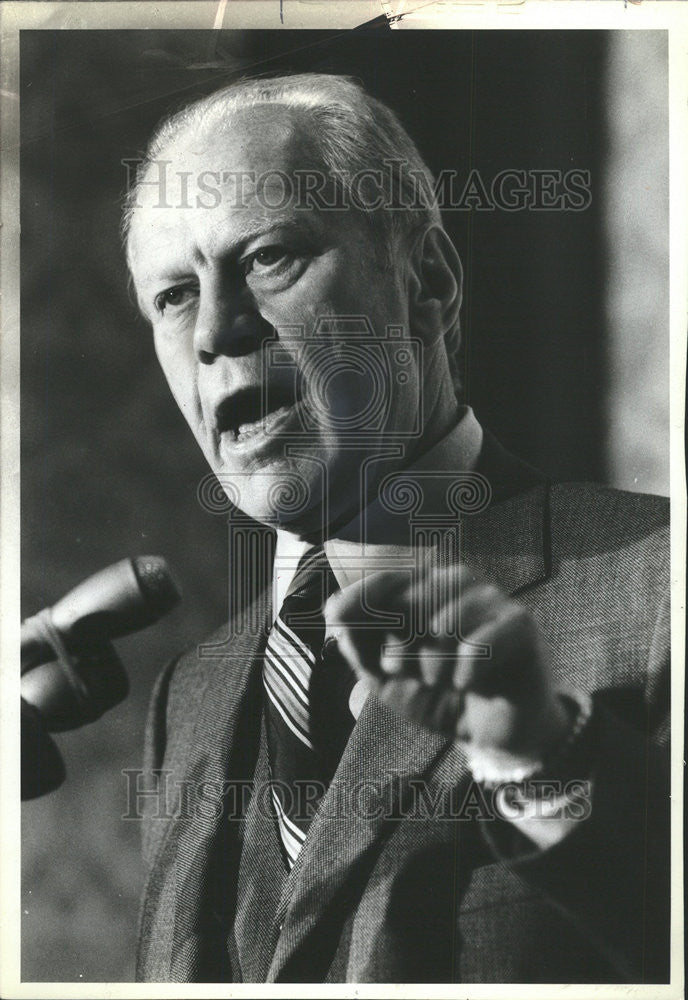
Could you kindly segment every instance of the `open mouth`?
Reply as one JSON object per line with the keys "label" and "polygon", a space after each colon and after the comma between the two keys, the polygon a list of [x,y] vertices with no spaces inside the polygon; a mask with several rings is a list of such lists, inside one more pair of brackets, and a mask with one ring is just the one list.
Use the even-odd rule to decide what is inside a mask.
{"label": "open mouth", "polygon": [[233,443],[241,443],[261,434],[270,434],[301,400],[301,394],[292,386],[273,385],[267,388],[258,386],[239,390],[221,402],[217,407],[215,417],[218,434]]}

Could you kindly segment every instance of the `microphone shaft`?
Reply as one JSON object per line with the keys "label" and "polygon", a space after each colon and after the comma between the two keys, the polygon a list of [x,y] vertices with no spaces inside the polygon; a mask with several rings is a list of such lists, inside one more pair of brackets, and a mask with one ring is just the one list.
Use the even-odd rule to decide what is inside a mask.
{"label": "microphone shaft", "polygon": [[22,622],[20,634],[21,648],[21,675],[54,658],[55,654],[49,642],[36,635],[35,629],[33,625],[33,619],[29,618]]}

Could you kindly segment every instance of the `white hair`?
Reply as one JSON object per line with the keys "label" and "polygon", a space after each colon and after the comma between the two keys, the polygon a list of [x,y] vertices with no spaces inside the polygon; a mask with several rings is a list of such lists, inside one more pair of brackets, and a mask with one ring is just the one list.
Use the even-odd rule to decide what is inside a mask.
{"label": "white hair", "polygon": [[[123,221],[123,235],[127,243],[140,185],[148,169],[179,136],[188,130],[198,128],[210,134],[235,112],[262,105],[281,106],[302,118],[324,169],[346,189],[351,178],[372,170],[382,189],[381,207],[363,211],[369,218],[386,267],[395,268],[400,250],[411,250],[418,238],[432,225],[442,225],[432,174],[399,119],[385,104],[368,94],[359,83],[346,76],[314,73],[241,79],[184,107],[161,122],[150,141],[137,172],[137,181],[126,194]],[[460,340],[459,321],[445,335],[447,354],[455,385],[459,386],[457,354]],[[389,169],[389,164],[396,164],[398,169]]]}

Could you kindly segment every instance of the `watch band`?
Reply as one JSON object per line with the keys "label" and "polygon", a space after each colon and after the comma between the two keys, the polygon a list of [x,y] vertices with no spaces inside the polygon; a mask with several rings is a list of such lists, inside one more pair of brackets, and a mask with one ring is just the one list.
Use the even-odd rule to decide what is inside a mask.
{"label": "watch band", "polygon": [[[555,779],[561,776],[571,777],[572,768],[585,770],[589,768],[590,746],[590,727],[593,711],[593,700],[589,694],[576,690],[559,690],[558,693],[569,713],[571,722],[565,739],[557,744],[546,758],[513,767],[502,767],[498,764],[474,758],[469,748],[467,753],[469,767],[475,780],[489,790],[506,783],[520,784],[527,781],[544,778]],[[582,773],[576,777],[585,777]]]}

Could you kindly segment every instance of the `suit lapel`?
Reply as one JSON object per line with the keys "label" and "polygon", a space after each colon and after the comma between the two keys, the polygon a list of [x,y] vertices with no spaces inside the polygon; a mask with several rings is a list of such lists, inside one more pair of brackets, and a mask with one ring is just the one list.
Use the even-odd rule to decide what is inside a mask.
{"label": "suit lapel", "polygon": [[502,447],[489,431],[485,430],[482,448],[476,471],[486,479],[490,486],[491,502],[486,509],[475,514],[466,514],[461,518],[460,558],[469,564],[478,574],[494,581],[512,595],[544,579],[551,571],[550,562],[549,483],[543,474]]}
{"label": "suit lapel", "polygon": [[260,713],[260,662],[270,611],[269,590],[258,598],[241,619],[231,642],[231,652],[218,661],[210,661],[202,668],[207,680],[192,741],[187,745],[188,757],[184,778],[192,807],[176,823],[172,836],[176,837],[176,899],[170,981],[218,981],[226,978],[226,928],[235,901],[224,890],[236,882],[228,877],[228,867],[238,864],[238,815],[232,817],[231,793],[225,804],[229,814],[228,820],[220,824],[220,816],[228,814],[219,808],[225,789],[236,783],[251,782],[257,753]]}
{"label": "suit lapel", "polygon": [[403,806],[409,778],[422,776],[449,745],[446,739],[411,724],[386,708],[373,696],[366,701],[329,789],[314,820],[305,844],[285,886],[277,919],[283,925],[267,981],[317,980],[327,971],[318,964],[327,961],[331,952],[332,936],[336,936],[353,888],[364,880],[374,861],[377,851]]}

